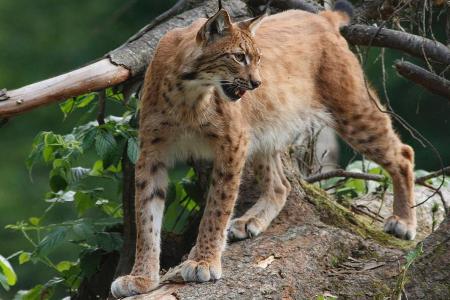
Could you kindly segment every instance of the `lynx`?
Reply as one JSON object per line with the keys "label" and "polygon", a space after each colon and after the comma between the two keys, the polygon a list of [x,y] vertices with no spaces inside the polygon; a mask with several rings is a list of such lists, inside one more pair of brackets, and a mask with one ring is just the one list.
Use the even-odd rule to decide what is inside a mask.
{"label": "lynx", "polygon": [[[390,117],[382,112],[375,92],[367,87],[361,66],[338,29],[350,21],[352,6],[344,0],[339,0],[333,10],[316,14],[295,10],[233,23],[226,10],[221,9],[209,19],[199,19],[188,27],[171,30],[161,40],[146,74],[142,91],[139,129],[141,154],[136,164],[136,214],[137,240],[135,262],[131,274],[117,278],[112,284],[111,291],[116,298],[148,292],[158,286],[161,226],[167,185],[167,169],[177,161],[192,157],[212,160],[213,168],[207,201],[196,242],[182,268],[181,274],[185,281],[202,282],[219,279],[222,273],[221,258],[228,237],[235,239],[251,238],[261,234],[282,209],[290,190],[290,184],[284,175],[280,154],[299,132],[306,130],[312,124],[323,123],[333,128],[352,147],[385,168],[392,177],[395,198],[392,216],[386,220],[384,230],[402,239],[414,239],[416,223],[413,190],[413,149],[402,143],[392,127]],[[240,182],[241,174],[245,163],[252,165],[261,179],[261,197],[242,217],[231,220]]]}

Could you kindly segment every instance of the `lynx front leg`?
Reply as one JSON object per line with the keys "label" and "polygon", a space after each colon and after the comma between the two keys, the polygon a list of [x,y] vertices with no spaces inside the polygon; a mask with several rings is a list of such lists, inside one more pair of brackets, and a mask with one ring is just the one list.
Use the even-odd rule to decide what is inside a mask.
{"label": "lynx front leg", "polygon": [[164,201],[167,185],[167,171],[165,163],[155,157],[151,158],[146,157],[144,150],[136,165],[136,198],[135,202],[136,218],[136,227],[137,233],[135,262],[131,274],[117,278],[112,284],[111,291],[114,297],[119,298],[148,292],[158,286],[159,282],[160,233],[164,207]]}
{"label": "lynx front leg", "polygon": [[233,139],[230,135],[226,135],[225,141],[218,146],[218,150],[215,158],[211,184],[203,217],[202,218],[196,243],[189,255],[188,260],[184,262],[181,274],[185,281],[195,281],[202,282],[219,279],[222,273],[221,264],[221,256],[226,243],[226,233],[230,218],[234,207],[238,192],[242,170],[245,161],[247,145],[247,140],[240,135],[240,138]]}
{"label": "lynx front leg", "polygon": [[285,202],[290,190],[290,185],[284,174],[280,154],[280,152],[270,156],[261,154],[255,157],[253,163],[255,174],[258,178],[261,188],[261,195],[257,202],[241,217],[233,220],[230,225],[229,234],[229,239],[242,239],[255,237],[265,230],[269,226],[271,222],[278,214],[284,206]]}

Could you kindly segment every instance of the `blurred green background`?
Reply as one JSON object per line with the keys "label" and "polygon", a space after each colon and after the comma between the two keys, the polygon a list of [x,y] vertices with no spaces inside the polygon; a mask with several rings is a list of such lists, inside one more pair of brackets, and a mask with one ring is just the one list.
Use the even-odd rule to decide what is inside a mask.
{"label": "blurred green background", "polygon": [[[36,1],[17,0],[0,2],[0,88],[12,89],[65,72],[91,61],[118,46],[157,15],[170,7],[176,1],[158,0],[101,0],[91,1],[87,0],[71,1],[40,0]],[[14,118],[5,126],[0,129],[0,253],[6,257],[20,249],[27,249],[28,244],[20,234],[4,229],[5,225],[12,224],[35,215],[40,215],[47,205],[43,200],[44,194],[48,189],[48,170],[40,164],[36,166],[31,180],[25,165],[25,160],[30,150],[31,143],[39,131],[51,130],[57,133],[68,133],[77,121],[76,115],[65,121],[56,104],[38,109]],[[387,51],[386,64],[388,79],[388,93],[395,111],[416,128],[439,149],[445,165],[450,165],[450,105],[448,101],[418,88],[411,83],[397,76],[391,67],[394,59],[402,56],[394,51]],[[38,265],[28,264],[19,267],[14,259],[14,265],[20,280],[13,290],[29,288],[40,282],[45,282],[48,278],[47,270]],[[424,148],[405,131],[397,126],[404,140],[415,148],[417,168],[431,170],[439,168],[439,161],[429,148]],[[369,78],[383,95],[381,85],[381,66],[378,57],[379,51],[372,49],[366,67]],[[74,259],[76,254],[68,245],[56,254],[67,259]],[[58,210],[50,216],[55,222],[69,217],[64,211]],[[344,163],[353,153],[347,148],[341,156]],[[10,297],[11,293],[7,294],[0,287],[0,297]],[[436,28],[444,28],[444,18],[440,19]],[[444,36],[438,29],[437,36]]]}

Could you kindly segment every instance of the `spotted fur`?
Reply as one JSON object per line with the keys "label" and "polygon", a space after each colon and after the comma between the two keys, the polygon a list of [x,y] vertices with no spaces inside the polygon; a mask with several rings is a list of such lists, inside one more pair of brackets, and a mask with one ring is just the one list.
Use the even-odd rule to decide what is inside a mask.
{"label": "spotted fur", "polygon": [[[196,242],[182,268],[182,275],[186,281],[206,281],[219,279],[222,273],[221,258],[229,231],[230,237],[240,239],[256,236],[265,230],[283,207],[291,187],[283,172],[279,153],[301,133],[315,124],[322,123],[334,128],[352,147],[384,167],[392,176],[395,196],[394,214],[386,223],[385,230],[401,238],[414,239],[416,223],[413,193],[413,150],[402,143],[393,130],[389,116],[377,109],[378,98],[372,90],[368,95],[362,70],[356,58],[339,32],[339,26],[349,21],[349,17],[344,10],[323,12],[317,15],[295,10],[233,24],[225,10],[221,10],[208,20],[200,19],[188,27],[172,30],[162,38],[144,80],[140,124],[140,137],[141,153],[136,166],[136,215],[137,235],[136,260],[131,274],[117,279],[112,284],[112,295],[120,297],[146,292],[158,286],[161,222],[167,185],[167,169],[176,161],[191,157],[211,159],[214,163],[207,202]],[[252,163],[261,182],[262,194],[254,206],[241,217],[230,221],[237,196],[242,170],[246,161]]]}

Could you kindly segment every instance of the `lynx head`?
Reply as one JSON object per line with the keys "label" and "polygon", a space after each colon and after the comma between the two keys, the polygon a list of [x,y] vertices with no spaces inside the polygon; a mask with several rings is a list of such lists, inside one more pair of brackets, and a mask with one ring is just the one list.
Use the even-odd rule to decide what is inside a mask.
{"label": "lynx head", "polygon": [[237,101],[244,95],[247,90],[252,90],[258,87],[261,83],[261,79],[259,73],[259,63],[261,55],[255,44],[254,37],[256,31],[264,16],[260,16],[255,18],[240,22],[232,23],[228,12],[221,8],[215,15],[208,19],[198,32],[196,38],[196,45],[199,54],[184,77],[191,80],[196,80],[204,85],[214,86],[221,97],[221,98],[233,101]]}

